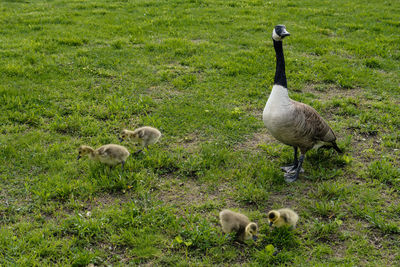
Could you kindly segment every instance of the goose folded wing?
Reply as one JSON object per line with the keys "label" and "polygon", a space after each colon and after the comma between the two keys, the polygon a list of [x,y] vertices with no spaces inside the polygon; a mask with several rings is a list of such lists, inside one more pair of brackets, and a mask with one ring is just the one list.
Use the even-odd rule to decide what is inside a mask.
{"label": "goose folded wing", "polygon": [[298,127],[298,129],[301,129],[301,133],[303,136],[307,136],[315,141],[332,142],[336,140],[335,134],[330,127],[319,114],[314,108],[305,104],[298,102],[292,101],[296,103],[295,104],[297,113],[301,114],[301,117],[303,117],[303,120],[301,120],[302,127]]}

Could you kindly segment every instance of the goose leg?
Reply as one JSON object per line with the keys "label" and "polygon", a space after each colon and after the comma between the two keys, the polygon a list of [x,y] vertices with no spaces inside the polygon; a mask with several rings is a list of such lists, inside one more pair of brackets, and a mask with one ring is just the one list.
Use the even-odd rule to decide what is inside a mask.
{"label": "goose leg", "polygon": [[281,167],[281,169],[287,173],[288,172],[295,170],[297,168],[298,162],[297,153],[298,149],[297,147],[293,147],[294,149],[294,163],[291,165]]}
{"label": "goose leg", "polygon": [[[281,167],[281,170],[285,172],[286,173],[292,172],[296,170],[298,165],[298,156],[297,158],[298,153],[296,152],[298,152],[298,148],[297,147],[293,147],[294,149],[294,163],[291,165]],[[302,170],[301,168],[300,172],[304,172],[303,168]]]}
{"label": "goose leg", "polygon": [[305,154],[301,154],[300,159],[299,158],[297,169],[290,172],[286,172],[284,175],[285,181],[289,183],[296,181],[302,169],[302,164],[305,157]]}

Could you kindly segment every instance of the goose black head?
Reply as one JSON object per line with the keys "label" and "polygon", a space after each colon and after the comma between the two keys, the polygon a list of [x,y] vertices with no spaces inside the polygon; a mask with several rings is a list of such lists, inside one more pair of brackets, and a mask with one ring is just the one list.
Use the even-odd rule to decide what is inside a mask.
{"label": "goose black head", "polygon": [[290,35],[289,31],[288,33],[285,26],[283,25],[278,25],[273,29],[272,38],[276,41],[282,41],[286,36],[290,36]]}

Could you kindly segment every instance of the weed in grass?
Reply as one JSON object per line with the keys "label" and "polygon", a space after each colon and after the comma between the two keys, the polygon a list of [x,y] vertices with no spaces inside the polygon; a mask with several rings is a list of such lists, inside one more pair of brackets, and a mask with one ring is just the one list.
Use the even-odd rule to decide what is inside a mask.
{"label": "weed in grass", "polygon": [[182,228],[178,235],[175,239],[175,243],[180,245],[183,243],[187,249],[193,250],[197,250],[205,252],[209,249],[217,246],[222,245],[225,240],[224,238],[215,227],[212,226],[208,221],[203,218],[195,216],[189,216],[187,220],[183,219],[181,221],[181,226]]}
{"label": "weed in grass", "polygon": [[378,60],[379,59],[373,58],[369,58],[365,60],[365,65],[369,68],[380,68],[381,66]]}
{"label": "weed in grass", "polygon": [[294,231],[290,228],[287,227],[275,228],[271,231],[263,226],[260,230],[261,235],[261,239],[258,243],[259,248],[261,245],[262,250],[256,250],[254,254],[255,259],[259,264],[264,265],[287,264],[292,262],[293,256],[293,249],[297,248],[300,244],[300,242]]}
{"label": "weed in grass", "polygon": [[400,226],[398,223],[392,222],[384,218],[375,212],[369,212],[365,217],[372,225],[380,230],[385,234],[400,234]]}
{"label": "weed in grass", "polygon": [[342,199],[347,195],[349,190],[348,189],[345,184],[344,184],[337,182],[332,182],[328,181],[330,182],[323,182],[317,185],[315,189],[311,192],[310,191],[310,196],[321,200],[335,200]]}
{"label": "weed in grass", "polygon": [[268,192],[265,188],[257,186],[257,185],[252,182],[254,181],[241,181],[236,185],[238,186],[236,199],[244,203],[250,204],[254,204],[267,201],[269,196]]}
{"label": "weed in grass", "polygon": [[300,241],[296,234],[296,233],[297,232],[290,227],[286,227],[274,228],[271,230],[266,224],[266,226],[262,228],[260,226],[260,233],[264,234],[264,238],[261,240],[261,244],[266,245],[271,244],[276,248],[279,250],[285,249],[288,250],[294,249],[300,245]]}
{"label": "weed in grass", "polygon": [[314,203],[314,207],[312,209],[313,212],[319,216],[321,216],[327,218],[337,217],[338,213],[339,212],[341,208],[337,202],[330,200],[332,201],[323,201],[319,202],[319,201]]}
{"label": "weed in grass", "polygon": [[288,251],[283,251],[275,252],[275,249],[273,245],[266,245],[265,249],[257,251],[254,256],[255,259],[257,263],[261,266],[281,265],[285,265],[293,263],[292,258],[293,260],[293,253],[287,252]]}
{"label": "weed in grass", "polygon": [[320,244],[314,248],[312,252],[313,256],[319,259],[322,259],[330,257],[333,253],[333,251],[331,247],[326,244]]}

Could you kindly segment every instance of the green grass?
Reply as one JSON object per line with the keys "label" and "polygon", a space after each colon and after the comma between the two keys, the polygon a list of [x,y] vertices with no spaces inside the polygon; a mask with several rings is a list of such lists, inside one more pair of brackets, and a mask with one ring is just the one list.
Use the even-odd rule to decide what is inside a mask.
{"label": "green grass", "polygon": [[[400,262],[400,165],[400,68],[400,1],[336,1],[304,0],[300,1],[144,0],[96,0],[8,1],[0,3],[0,195],[0,266],[63,265],[85,266],[91,263],[98,265],[275,265],[337,265],[398,266]],[[275,57],[270,33],[276,24],[285,24],[291,35],[284,42],[290,96],[317,109],[337,133],[339,146],[345,150],[344,156],[331,151],[309,151],[304,164],[305,172],[296,183],[286,185],[279,167],[291,161],[292,150],[269,136],[262,123],[261,114],[272,86],[275,68]],[[95,147],[118,142],[118,134],[122,128],[133,128],[150,124],[163,132],[162,140],[146,153],[129,158],[124,172],[117,168],[111,170],[87,159],[76,161],[77,149],[82,143]],[[218,220],[218,212],[225,207],[244,212],[260,225],[260,239],[256,242],[236,243],[231,235],[223,236]],[[290,207],[299,212],[300,220],[296,230],[269,228],[266,215],[271,208]],[[135,146],[125,143],[132,152]]]}

